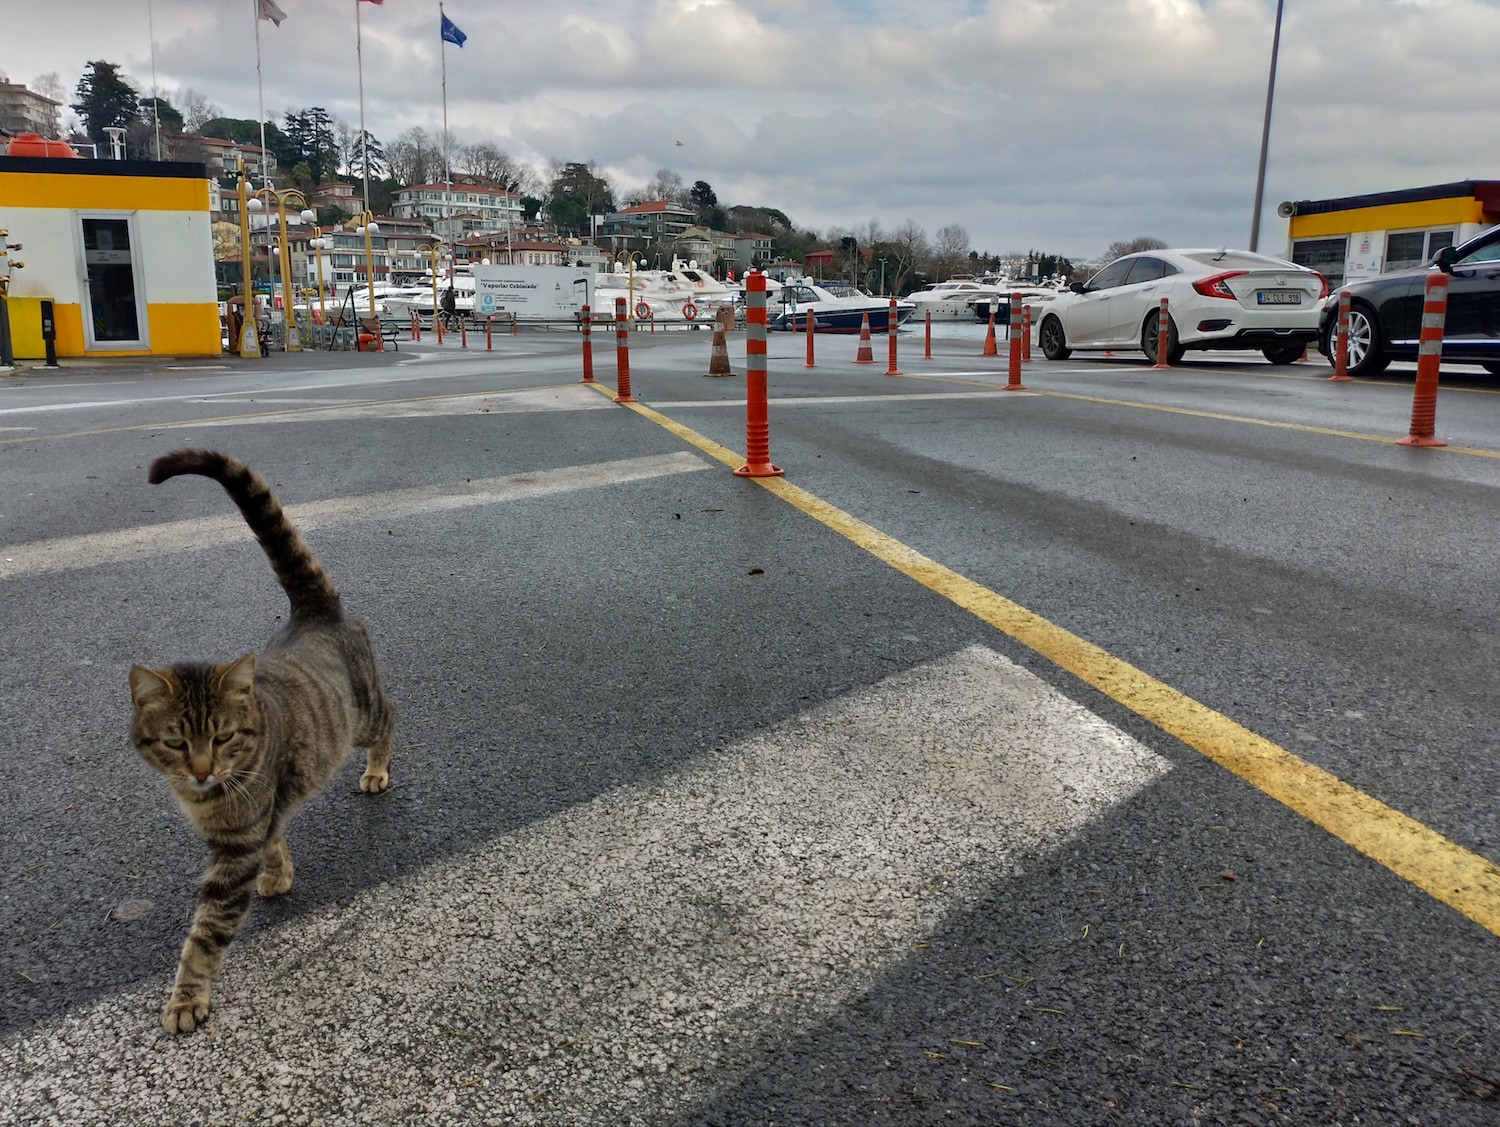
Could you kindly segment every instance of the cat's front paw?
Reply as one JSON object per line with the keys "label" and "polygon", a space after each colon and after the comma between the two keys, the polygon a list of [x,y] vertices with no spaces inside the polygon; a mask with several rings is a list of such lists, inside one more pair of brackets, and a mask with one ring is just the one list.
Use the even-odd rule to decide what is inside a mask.
{"label": "cat's front paw", "polygon": [[361,777],[360,782],[360,787],[363,792],[370,794],[377,794],[382,793],[388,789],[390,784],[388,771],[367,769]]}
{"label": "cat's front paw", "polygon": [[289,891],[293,883],[293,873],[289,866],[275,871],[266,870],[259,876],[257,883],[257,892],[263,898],[273,898],[284,894]]}
{"label": "cat's front paw", "polygon": [[162,1015],[162,1023],[167,1032],[175,1035],[192,1032],[207,1022],[209,1011],[209,999],[206,994],[198,997],[182,998],[174,996],[164,1009]]}

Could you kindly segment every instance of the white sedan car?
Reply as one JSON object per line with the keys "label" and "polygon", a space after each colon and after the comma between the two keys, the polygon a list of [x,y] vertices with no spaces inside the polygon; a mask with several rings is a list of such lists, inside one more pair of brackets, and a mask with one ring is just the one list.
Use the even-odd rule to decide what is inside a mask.
{"label": "white sedan car", "polygon": [[1318,337],[1320,310],[1328,291],[1326,280],[1315,270],[1245,250],[1148,250],[1123,257],[1102,268],[1088,283],[1077,283],[1048,304],[1039,324],[1038,342],[1048,360],[1065,360],[1074,349],[1143,350],[1150,362],[1157,362],[1159,301],[1168,298],[1168,363],[1176,364],[1187,349],[1258,349],[1273,365],[1295,362]]}

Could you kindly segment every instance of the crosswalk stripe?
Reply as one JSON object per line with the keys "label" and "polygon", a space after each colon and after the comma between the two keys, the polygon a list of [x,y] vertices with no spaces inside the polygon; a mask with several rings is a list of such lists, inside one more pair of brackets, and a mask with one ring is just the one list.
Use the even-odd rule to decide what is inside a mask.
{"label": "crosswalk stripe", "polygon": [[[503,502],[708,469],[708,462],[686,451],[489,478],[451,485],[431,486],[327,499],[286,507],[287,515],[303,532],[350,521],[403,516]],[[0,579],[137,560],[253,539],[242,518],[237,514],[178,521],[0,547]]]}
{"label": "crosswalk stripe", "polygon": [[[339,1121],[567,1123],[667,1122],[736,1081],[757,1060],[833,1014],[923,947],[953,914],[1170,770],[1165,760],[1002,655],[976,645],[816,708],[651,780],[629,785],[232,947],[219,981],[209,1033],[171,1041],[155,1026],[169,976],[30,1029],[0,1047],[0,1099],[25,1118],[59,1110],[68,1123],[265,1121],[288,1108]],[[421,780],[402,775],[399,756],[392,774],[403,786],[377,802],[402,806],[421,794]],[[328,860],[299,850],[296,819],[286,835],[300,871]]]}

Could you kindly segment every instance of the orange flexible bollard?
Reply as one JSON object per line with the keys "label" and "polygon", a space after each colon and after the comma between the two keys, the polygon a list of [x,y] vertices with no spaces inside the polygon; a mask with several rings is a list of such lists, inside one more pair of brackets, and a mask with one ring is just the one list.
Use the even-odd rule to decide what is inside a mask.
{"label": "orange flexible bollard", "polygon": [[626,317],[626,301],[624,297],[616,299],[617,392],[614,403],[632,403],[636,402],[631,393],[629,363],[628,327]]}
{"label": "orange flexible bollard", "polygon": [[583,374],[580,383],[594,383],[591,341],[591,313],[590,306],[586,304],[582,307],[581,327],[582,331],[582,366]]}
{"label": "orange flexible bollard", "polygon": [[1399,445],[1440,447],[1448,444],[1434,436],[1438,382],[1446,310],[1448,274],[1434,268],[1426,276],[1416,378],[1409,436],[1398,441]]}
{"label": "orange flexible bollard", "polygon": [[858,350],[853,364],[870,364],[874,363],[871,341],[868,313],[863,313]]}
{"label": "orange flexible bollard", "polygon": [[888,337],[888,366],[886,375],[901,375],[897,367],[897,324],[898,318],[896,301],[892,299],[889,304],[887,333]]}
{"label": "orange flexible bollard", "polygon": [[414,311],[411,315],[410,336],[411,341],[420,341],[420,328],[418,316]]}
{"label": "orange flexible bollard", "polygon": [[1170,322],[1168,297],[1161,297],[1158,316],[1157,350],[1158,354],[1153,369],[1165,369],[1169,367],[1168,361],[1169,343],[1169,330]]}
{"label": "orange flexible bollard", "polygon": [[925,312],[924,360],[932,360],[931,349],[931,311],[930,309]]}
{"label": "orange flexible bollard", "polygon": [[493,315],[486,315],[485,324],[485,351],[492,351],[492,329]]}
{"label": "orange flexible bollard", "polygon": [[1029,303],[1022,306],[1021,328],[1022,332],[1022,363],[1029,363],[1031,359],[1031,312]]}
{"label": "orange flexible bollard", "polygon": [[1342,288],[1339,295],[1338,317],[1336,335],[1334,372],[1328,379],[1332,381],[1348,381],[1352,379],[1348,373],[1348,335],[1351,301],[1350,291]]}
{"label": "orange flexible bollard", "polygon": [[1003,390],[1011,391],[1018,390],[1027,390],[1021,382],[1021,294],[1012,292],[1009,299],[1010,324],[1008,334],[1009,355],[1008,380]]}
{"label": "orange flexible bollard", "polygon": [[443,342],[443,322],[437,311],[434,314],[434,325],[436,330],[437,342],[440,346]]}
{"label": "orange flexible bollard", "polygon": [[461,347],[465,349],[467,348],[466,320],[464,318],[460,318],[461,340]]}
{"label": "orange flexible bollard", "polygon": [[511,317],[511,331],[510,335],[514,337],[518,336],[518,318],[515,312],[512,310]]}
{"label": "orange flexible bollard", "polygon": [[995,329],[995,313],[992,307],[989,317],[987,330],[981,354],[983,356],[997,356],[998,352],[996,344]]}
{"label": "orange flexible bollard", "polygon": [[814,352],[814,342],[815,320],[812,310],[808,310],[805,314],[806,356],[804,367],[815,367]]}
{"label": "orange flexible bollard", "polygon": [[746,462],[733,472],[735,476],[748,477],[782,476],[784,470],[770,463],[768,437],[766,313],[765,273],[752,270],[746,277],[747,333],[746,372],[747,377]]}

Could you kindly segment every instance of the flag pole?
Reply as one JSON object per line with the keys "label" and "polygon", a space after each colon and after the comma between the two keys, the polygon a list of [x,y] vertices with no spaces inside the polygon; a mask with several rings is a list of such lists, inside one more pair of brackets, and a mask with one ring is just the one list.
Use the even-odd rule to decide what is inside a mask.
{"label": "flag pole", "polygon": [[[362,206],[364,211],[369,212],[368,172],[367,137],[365,126],[362,73],[362,36],[359,0],[354,0],[356,15],[358,83],[360,110],[362,179],[363,183]],[[367,279],[368,283],[373,285],[373,279]]]}
{"label": "flag pole", "polygon": [[258,104],[260,129],[262,182],[264,187],[268,187],[268,163],[266,147],[260,36],[259,32],[260,14],[259,0],[252,0],[252,9],[254,22],[257,63]]}
{"label": "flag pole", "polygon": [[148,31],[150,39],[151,55],[153,112],[155,143],[155,156],[157,161],[161,161],[160,131],[159,124],[159,93],[157,83],[155,62],[154,17],[152,1],[148,0]]}
{"label": "flag pole", "polygon": [[451,207],[451,168],[449,154],[449,139],[446,94],[446,38],[442,33],[444,14],[441,0],[439,4],[440,14],[440,47],[442,82],[443,123],[444,131],[444,149],[445,181],[448,197],[446,207]]}

